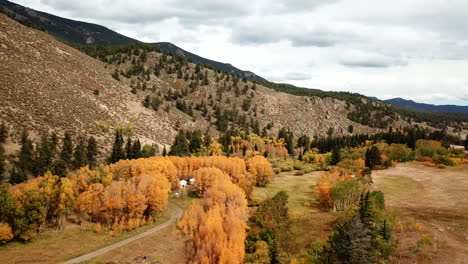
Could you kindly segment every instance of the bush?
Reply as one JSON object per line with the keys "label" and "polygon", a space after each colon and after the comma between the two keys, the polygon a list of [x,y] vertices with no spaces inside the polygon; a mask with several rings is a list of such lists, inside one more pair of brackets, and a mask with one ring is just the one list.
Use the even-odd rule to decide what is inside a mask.
{"label": "bush", "polygon": [[5,243],[12,239],[13,239],[14,235],[13,236],[12,228],[8,225],[4,225],[0,226],[0,242]]}
{"label": "bush", "polygon": [[447,156],[443,155],[442,156],[436,155],[434,157],[434,162],[437,164],[442,164],[446,166],[454,166],[457,164],[452,159]]}
{"label": "bush", "polygon": [[427,140],[419,140],[416,142],[415,153],[415,158],[420,161],[427,157],[434,159],[435,155],[446,155],[448,150],[444,148],[439,141]]}
{"label": "bush", "polygon": [[403,144],[391,144],[389,148],[388,149],[388,155],[390,159],[395,161],[402,162],[406,162],[411,160],[412,158],[412,151],[407,145]]}

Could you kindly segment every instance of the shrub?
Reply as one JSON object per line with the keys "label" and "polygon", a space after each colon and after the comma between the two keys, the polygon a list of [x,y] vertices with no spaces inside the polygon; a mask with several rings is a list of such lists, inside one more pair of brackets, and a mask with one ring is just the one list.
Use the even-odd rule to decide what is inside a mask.
{"label": "shrub", "polygon": [[425,158],[428,157],[433,159],[437,155],[446,155],[448,150],[444,148],[441,144],[441,142],[432,140],[419,140],[416,142],[415,153],[415,157],[416,159],[421,161]]}
{"label": "shrub", "polygon": [[403,144],[391,144],[389,148],[388,149],[388,155],[390,159],[395,161],[402,162],[406,162],[411,160],[412,158],[412,152],[410,148],[407,145]]}
{"label": "shrub", "polygon": [[13,239],[14,235],[13,236],[12,228],[7,224],[5,225],[0,226],[0,242],[5,243],[12,239]]}

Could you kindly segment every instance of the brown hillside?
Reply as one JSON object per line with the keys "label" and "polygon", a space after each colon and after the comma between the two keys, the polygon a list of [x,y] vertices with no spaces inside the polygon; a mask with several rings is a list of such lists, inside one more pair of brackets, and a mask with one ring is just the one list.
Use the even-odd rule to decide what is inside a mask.
{"label": "brown hillside", "polygon": [[[347,111],[344,102],[329,98],[325,99],[300,97],[279,92],[257,85],[255,90],[250,89],[237,97],[234,92],[232,75],[229,81],[220,78],[220,74],[202,67],[201,72],[208,71],[209,85],[203,85],[201,80],[195,89],[189,89],[189,84],[194,80],[177,78],[177,73],[162,69],[159,76],[154,75],[152,68],[161,58],[162,54],[154,52],[149,53],[143,67],[150,72],[143,80],[142,76],[120,77],[120,81],[115,80],[111,75],[117,67],[123,73],[132,66],[131,58],[139,59],[140,55],[131,55],[126,62],[119,64],[107,64],[92,58],[77,50],[59,42],[45,33],[28,28],[0,14],[0,108],[0,120],[6,122],[15,133],[15,142],[24,128],[29,130],[37,137],[44,133],[69,131],[75,135],[86,135],[93,134],[110,143],[113,136],[113,128],[117,126],[132,126],[134,135],[146,143],[170,144],[178,127],[187,129],[194,128],[205,129],[210,126],[213,134],[217,131],[212,124],[216,121],[213,106],[217,106],[224,111],[238,109],[239,119],[258,120],[261,129],[270,123],[274,126],[267,132],[274,136],[282,126],[288,127],[297,135],[325,135],[329,128],[333,127],[336,135],[347,134],[348,125],[354,125],[354,133],[372,132],[376,130],[353,122],[346,117]],[[201,111],[194,110],[193,118],[175,107],[175,100],[167,100],[167,95],[176,92],[183,93],[187,93],[181,100],[194,107],[203,100],[207,105],[211,100],[214,104],[208,107],[208,114],[203,117]],[[158,111],[143,107],[142,102],[146,95],[159,95],[164,102]],[[195,65],[187,62],[183,70],[183,75],[194,76]],[[148,88],[146,91],[138,90],[136,94],[131,93],[131,86],[143,85],[146,81],[146,87],[156,87],[155,92]],[[241,106],[246,97],[252,97],[251,108],[245,112]],[[251,88],[252,83],[239,80],[237,84],[241,90],[246,85]],[[95,90],[99,91],[99,95],[94,94]]]}

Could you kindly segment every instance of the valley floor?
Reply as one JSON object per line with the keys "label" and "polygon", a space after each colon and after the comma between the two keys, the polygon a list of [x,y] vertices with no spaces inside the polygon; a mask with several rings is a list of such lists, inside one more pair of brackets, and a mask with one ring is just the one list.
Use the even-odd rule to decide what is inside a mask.
{"label": "valley floor", "polygon": [[[399,241],[399,247],[391,263],[466,263],[468,256],[468,201],[468,164],[456,167],[442,169],[426,166],[416,163],[402,163],[393,168],[373,172],[374,187],[381,190],[385,193],[386,205],[396,216],[396,235]],[[430,238],[430,244],[418,249],[415,245],[424,236]]]}
{"label": "valley floor", "polygon": [[[94,225],[90,224],[79,225],[68,221],[60,231],[52,230],[47,230],[41,233],[35,238],[25,243],[19,242],[11,242],[4,245],[0,245],[0,263],[57,263],[64,262],[70,259],[75,258],[121,241],[135,236],[148,230],[169,220],[175,212],[174,206],[168,206],[156,220],[151,225],[147,225],[130,231],[125,231],[115,235],[111,235],[103,229],[100,233],[94,233]],[[151,237],[162,232],[166,232],[167,228],[147,236]],[[181,249],[183,249],[183,243],[181,243]],[[174,227],[175,223],[169,226]],[[139,240],[148,239],[146,237]],[[136,261],[129,261],[133,263]]]}
{"label": "valley floor", "polygon": [[[374,183],[373,188],[381,190],[385,193],[386,206],[396,216],[395,235],[399,242],[399,246],[390,263],[463,263],[468,257],[468,240],[468,165],[451,168],[440,169],[426,166],[416,163],[402,163],[392,168],[372,172]],[[255,188],[254,195],[260,201],[273,196],[279,191],[285,190],[289,196],[288,206],[290,210],[294,240],[290,252],[294,255],[299,254],[316,240],[326,239],[335,221],[341,214],[323,210],[318,203],[314,187],[323,172],[317,171],[298,176],[293,172],[280,172],[267,187]],[[0,263],[53,263],[67,260],[130,237],[150,228],[151,226],[141,228],[137,231],[125,232],[115,238],[104,232],[97,234],[90,229],[83,230],[77,225],[70,224],[61,232],[47,231],[31,242],[25,244],[14,242],[0,247]],[[85,263],[185,263],[184,238],[173,223],[167,228],[93,258]],[[186,210],[193,199],[175,199],[171,201]],[[172,212],[169,208],[157,222],[161,223],[170,218]],[[417,241],[424,237],[429,238],[430,243],[416,248]]]}

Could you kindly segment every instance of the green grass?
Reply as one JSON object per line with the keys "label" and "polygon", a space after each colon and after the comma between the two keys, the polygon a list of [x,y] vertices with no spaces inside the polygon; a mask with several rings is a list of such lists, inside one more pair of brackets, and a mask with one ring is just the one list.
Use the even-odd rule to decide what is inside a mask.
{"label": "green grass", "polygon": [[319,167],[317,165],[304,162],[297,160],[289,159],[273,158],[269,159],[269,160],[272,165],[272,166],[275,170],[283,172],[296,171],[297,174],[304,174],[319,170]]}
{"label": "green grass", "polygon": [[304,209],[304,203],[313,203],[315,200],[315,193],[313,188],[318,180],[317,174],[305,174],[300,176],[296,176],[291,173],[281,173],[281,174],[274,176],[272,182],[265,187],[254,187],[254,197],[260,200],[264,200],[273,196],[280,191],[285,191],[289,194],[288,207],[293,211],[299,211]]}
{"label": "green grass", "polygon": [[292,221],[291,231],[294,233],[294,246],[291,254],[299,254],[305,250],[312,242],[323,239],[327,237],[336,218],[339,217],[340,213],[333,213],[323,209],[318,202],[314,188],[320,176],[324,172],[314,172],[301,175],[294,175],[296,172],[283,172],[274,176],[272,182],[265,187],[254,187],[254,195],[257,200],[261,201],[271,197],[280,191],[284,191],[289,195],[288,204]]}

